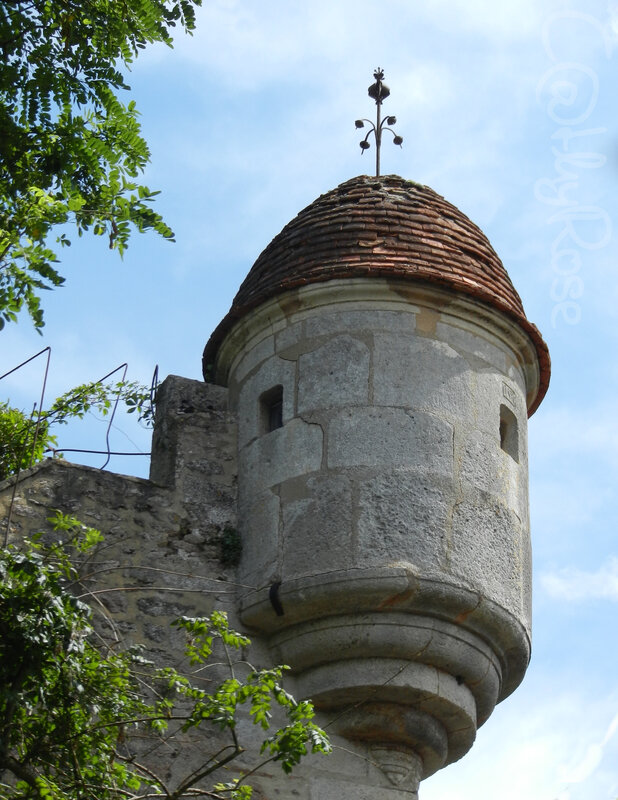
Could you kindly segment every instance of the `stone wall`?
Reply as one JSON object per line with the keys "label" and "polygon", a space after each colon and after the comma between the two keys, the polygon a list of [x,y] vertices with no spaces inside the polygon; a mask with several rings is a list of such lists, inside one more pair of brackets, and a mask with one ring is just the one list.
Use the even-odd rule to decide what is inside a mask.
{"label": "stone wall", "polygon": [[[97,592],[94,606],[99,630],[110,642],[117,638],[126,643],[140,643],[157,663],[182,666],[183,638],[169,623],[180,615],[202,616],[217,608],[228,612],[232,626],[243,629],[237,615],[238,599],[237,568],[233,565],[236,518],[236,419],[227,409],[227,389],[172,376],[161,385],[158,396],[150,480],[120,475],[58,460],[46,460],[18,477],[0,483],[0,517],[4,536],[10,508],[9,542],[48,528],[47,519],[55,508],[103,531],[104,539],[87,566],[92,578],[86,582],[89,589]],[[375,800],[376,795],[392,800],[412,800],[417,794],[407,779],[407,766],[398,764],[394,753],[388,778],[368,746],[348,741],[333,733],[328,716],[319,714],[317,722],[327,727],[336,750],[330,757],[310,756],[287,777],[277,763],[269,764],[252,777],[255,800]],[[150,755],[168,781],[186,775],[221,745],[217,732],[203,728],[189,737],[176,737]],[[222,778],[226,780],[257,763],[263,732],[242,717],[237,732],[247,751]],[[249,629],[253,644],[246,658],[258,667],[278,663],[264,640]],[[293,674],[285,684],[295,696],[299,694]]]}
{"label": "stone wall", "polygon": [[[8,541],[14,541],[50,527],[46,522],[53,508],[74,515],[85,524],[100,529],[106,538],[96,557],[104,570],[97,575],[97,585],[113,588],[137,583],[140,592],[115,593],[115,599],[108,599],[119,622],[126,623],[133,639],[157,642],[159,618],[175,613],[207,614],[214,604],[231,604],[235,569],[225,566],[224,533],[236,531],[236,494],[235,419],[227,410],[226,390],[171,376],[159,390],[157,423],[153,437],[152,480],[145,480],[74,464],[58,459],[49,459],[0,484],[0,513],[5,533],[9,515]],[[153,635],[145,634],[146,625]]]}
{"label": "stone wall", "polygon": [[[229,611],[233,620],[235,605],[235,566],[230,564],[224,541],[236,532],[235,418],[227,412],[226,390],[175,377],[167,379],[160,389],[152,466],[153,480],[145,480],[73,464],[59,459],[47,460],[19,475],[0,484],[0,518],[3,522],[2,537],[10,514],[9,543],[50,528],[47,520],[56,508],[103,532],[104,540],[79,568],[84,576],[82,592],[93,592],[90,599],[98,632],[113,647],[115,643],[144,645],[147,656],[160,665],[188,666],[183,663],[184,635],[169,624],[179,616],[205,616],[215,608]],[[207,729],[197,735],[178,737],[154,750],[150,756],[165,779],[186,775],[199,763],[200,757],[219,748]]]}

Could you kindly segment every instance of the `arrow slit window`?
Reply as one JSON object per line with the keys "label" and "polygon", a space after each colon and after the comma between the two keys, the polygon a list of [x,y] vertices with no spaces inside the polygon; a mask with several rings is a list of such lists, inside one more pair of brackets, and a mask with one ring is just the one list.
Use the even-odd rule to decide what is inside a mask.
{"label": "arrow slit window", "polygon": [[519,442],[517,418],[514,414],[505,404],[500,405],[500,421],[499,425],[500,443],[501,449],[509,455],[518,463],[519,461]]}
{"label": "arrow slit window", "polygon": [[283,410],[283,387],[278,385],[263,393],[260,397],[260,426],[263,434],[273,431],[283,426],[282,414]]}

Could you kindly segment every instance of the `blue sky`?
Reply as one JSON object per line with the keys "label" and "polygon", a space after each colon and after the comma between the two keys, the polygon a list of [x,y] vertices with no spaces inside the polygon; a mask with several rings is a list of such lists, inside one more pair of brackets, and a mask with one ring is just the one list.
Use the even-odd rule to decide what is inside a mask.
{"label": "blue sky", "polygon": [[[383,111],[397,116],[404,149],[384,143],[382,170],[430,185],[482,227],[505,264],[532,320],[541,329],[552,354],[553,375],[549,393],[530,423],[531,514],[534,556],[534,656],[523,686],[496,710],[468,756],[421,786],[421,800],[614,800],[618,795],[618,555],[616,551],[618,340],[617,218],[618,138],[617,112],[618,2],[531,0],[424,0],[286,1],[204,0],[195,36],[178,39],[174,51],[158,47],[142,55],[129,78],[153,155],[144,182],[162,192],[157,206],[178,234],[175,246],[150,236],[135,237],[123,262],[101,240],[77,239],[61,265],[67,286],[46,296],[46,326],[40,338],[25,319],[1,332],[0,373],[49,344],[52,350],[48,398],[129,362],[129,376],[149,383],[156,363],[161,371],[200,379],[201,350],[255,259],[274,235],[306,204],[350,177],[373,171],[372,151],[361,156],[354,119],[375,113],[367,92],[375,66],[383,66],[391,93]],[[1,396],[26,409],[39,399],[42,365],[37,362],[3,381]],[[103,448],[104,430],[97,422],[59,431],[63,447]],[[128,418],[118,419],[111,442],[116,449],[148,448],[147,435]],[[113,460],[115,470],[145,475],[147,458]]]}

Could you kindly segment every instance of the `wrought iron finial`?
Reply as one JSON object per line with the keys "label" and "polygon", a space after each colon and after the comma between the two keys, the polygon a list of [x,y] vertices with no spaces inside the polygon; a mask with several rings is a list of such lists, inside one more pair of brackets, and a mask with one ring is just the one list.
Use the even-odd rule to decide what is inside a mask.
{"label": "wrought iron finial", "polygon": [[377,107],[375,124],[371,121],[365,118],[355,120],[355,126],[357,129],[364,128],[366,123],[370,125],[370,129],[365,137],[360,143],[362,154],[366,150],[370,148],[369,136],[373,133],[375,137],[376,151],[376,177],[380,177],[380,154],[382,135],[383,130],[387,130],[393,134],[393,143],[397,145],[401,146],[403,142],[403,138],[395,133],[390,126],[395,125],[397,120],[395,116],[388,116],[381,120],[381,107],[382,103],[390,94],[390,89],[383,82],[384,76],[384,72],[381,68],[377,68],[374,72],[375,83],[368,88],[368,94],[375,102]]}

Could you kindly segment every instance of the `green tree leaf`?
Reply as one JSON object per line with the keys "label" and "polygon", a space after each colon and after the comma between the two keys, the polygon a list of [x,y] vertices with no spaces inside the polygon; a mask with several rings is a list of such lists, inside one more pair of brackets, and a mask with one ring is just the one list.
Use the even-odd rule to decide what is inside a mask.
{"label": "green tree leaf", "polygon": [[[129,3],[119,0],[13,0],[0,6],[0,285],[0,322],[15,322],[20,311],[26,308],[37,330],[44,325],[40,296],[41,290],[61,286],[64,280],[55,267],[58,255],[46,244],[53,228],[72,223],[80,236],[88,230],[107,237],[109,248],[125,252],[133,228],[140,232],[151,230],[173,242],[173,231],[149,205],[156,194],[135,181],[150,160],[149,149],[141,134],[135,102],[122,102],[121,95],[130,88],[125,81],[126,70],[145,46],[159,41],[171,46],[175,27],[191,33],[195,26],[195,8],[202,0],[141,0]],[[71,244],[64,233],[57,240],[63,245]]]}
{"label": "green tree leaf", "polygon": [[[213,648],[224,648],[229,675],[207,691],[173,668],[158,668],[137,648],[105,647],[96,635],[90,606],[73,595],[72,589],[80,584],[79,562],[100,542],[100,533],[59,512],[51,521],[61,540],[46,545],[39,536],[20,547],[0,548],[0,784],[3,800],[119,800],[123,798],[163,798],[179,800],[200,795],[248,800],[253,792],[246,782],[255,769],[227,783],[217,775],[244,751],[235,731],[240,706],[248,702],[255,723],[268,730],[271,707],[279,706],[286,722],[261,745],[269,761],[277,761],[287,773],[309,752],[329,753],[331,747],[325,734],[312,721],[313,709],[308,700],[298,703],[279,685],[284,668],[250,669],[244,678],[239,675],[246,665],[243,651],[250,643],[246,637],[230,629],[225,613],[215,611],[210,617],[178,620],[175,624],[187,634],[187,656],[205,668],[212,665]],[[157,774],[157,765],[144,766],[134,745],[167,731],[172,722],[186,729],[213,724],[221,730],[223,748],[203,755],[203,766],[192,771],[171,790]]]}
{"label": "green tree leaf", "polygon": [[0,481],[42,460],[46,453],[56,449],[57,437],[52,433],[54,426],[65,424],[72,419],[81,419],[88,413],[96,411],[103,416],[107,415],[116,401],[123,403],[128,413],[136,413],[140,422],[149,427],[154,423],[154,408],[151,402],[151,389],[134,381],[122,381],[115,383],[91,383],[78,386],[56,399],[49,409],[43,411],[40,416],[29,415],[5,402],[0,402]]}

